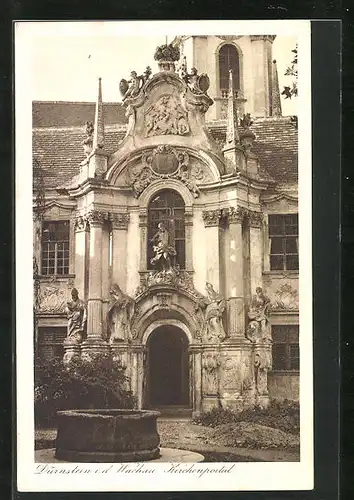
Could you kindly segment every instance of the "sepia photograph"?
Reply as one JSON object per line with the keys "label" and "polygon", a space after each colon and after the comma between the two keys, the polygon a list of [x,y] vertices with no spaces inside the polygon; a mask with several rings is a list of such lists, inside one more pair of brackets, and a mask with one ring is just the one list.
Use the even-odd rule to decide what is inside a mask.
{"label": "sepia photograph", "polygon": [[[17,244],[17,260],[22,287],[17,296],[18,474],[24,491],[43,490],[48,483],[53,491],[92,491],[94,480],[102,491],[154,490],[168,484],[177,489],[219,489],[208,481],[225,481],[223,489],[311,489],[313,474],[312,384],[311,179],[311,124],[309,23],[303,21],[233,22],[84,22],[18,22],[16,28],[16,179],[17,229],[21,223],[21,238]],[[254,485],[254,471],[261,471],[259,485]],[[265,463],[275,468],[266,474]]]}

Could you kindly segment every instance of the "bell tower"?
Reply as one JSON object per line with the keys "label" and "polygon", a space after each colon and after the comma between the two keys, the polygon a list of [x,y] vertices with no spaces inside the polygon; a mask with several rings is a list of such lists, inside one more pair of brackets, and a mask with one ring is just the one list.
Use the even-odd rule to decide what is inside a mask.
{"label": "bell tower", "polygon": [[206,116],[207,120],[227,119],[227,107],[229,70],[232,70],[234,77],[234,85],[239,116],[249,112],[254,117],[266,117],[273,116],[272,96],[276,94],[273,87],[278,85],[278,80],[274,81],[273,58],[273,47],[274,35],[265,35],[243,36],[236,35],[200,36],[181,36],[174,39],[173,43],[179,46],[182,56],[187,63],[187,70],[196,67],[199,73],[207,73],[210,79],[210,87],[209,94],[216,104],[209,109]]}

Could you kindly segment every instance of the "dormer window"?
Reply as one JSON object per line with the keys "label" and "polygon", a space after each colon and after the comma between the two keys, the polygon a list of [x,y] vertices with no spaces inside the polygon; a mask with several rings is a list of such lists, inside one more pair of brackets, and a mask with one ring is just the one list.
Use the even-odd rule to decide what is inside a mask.
{"label": "dormer window", "polygon": [[233,71],[233,76],[234,88],[239,91],[240,87],[240,66],[239,55],[237,50],[234,45],[230,44],[225,44],[220,48],[219,53],[219,83],[221,95],[223,97],[227,97],[228,93],[229,81],[229,70],[232,69]]}

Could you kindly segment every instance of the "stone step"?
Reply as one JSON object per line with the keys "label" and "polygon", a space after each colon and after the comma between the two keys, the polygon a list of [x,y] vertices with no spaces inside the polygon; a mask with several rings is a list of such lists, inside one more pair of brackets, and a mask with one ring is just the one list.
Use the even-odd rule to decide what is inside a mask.
{"label": "stone step", "polygon": [[180,418],[187,419],[187,420],[192,418],[192,409],[185,406],[160,406],[160,407],[156,409],[161,413],[161,417],[159,418],[175,418],[182,419]]}

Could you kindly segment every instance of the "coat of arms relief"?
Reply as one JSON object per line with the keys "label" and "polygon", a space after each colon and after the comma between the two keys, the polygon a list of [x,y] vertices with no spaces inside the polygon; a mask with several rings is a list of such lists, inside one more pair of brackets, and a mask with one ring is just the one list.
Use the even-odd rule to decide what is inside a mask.
{"label": "coat of arms relief", "polygon": [[190,134],[190,128],[188,122],[187,113],[183,108],[178,98],[173,95],[163,95],[158,99],[156,103],[149,108],[145,114],[145,133],[146,137],[161,135],[180,135],[184,136]]}

